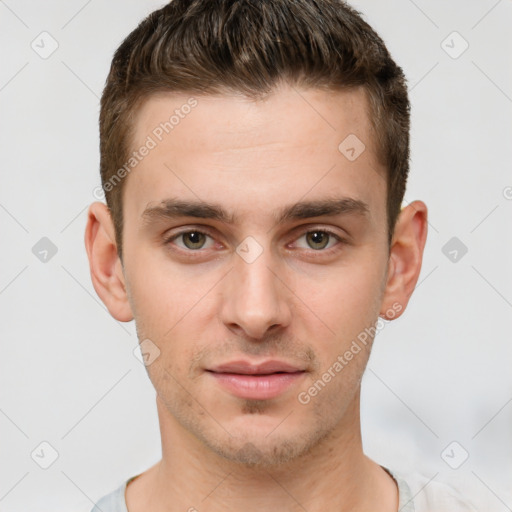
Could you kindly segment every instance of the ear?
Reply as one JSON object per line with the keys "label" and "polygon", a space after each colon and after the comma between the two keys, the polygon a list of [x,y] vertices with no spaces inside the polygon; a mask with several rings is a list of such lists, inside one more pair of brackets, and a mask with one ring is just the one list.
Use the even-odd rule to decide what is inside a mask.
{"label": "ear", "polygon": [[92,281],[94,288],[112,316],[118,321],[127,322],[134,318],[129,304],[122,264],[117,252],[114,227],[110,212],[107,206],[100,202],[94,202],[89,206],[85,237],[85,244],[88,256]]}
{"label": "ear", "polygon": [[421,269],[424,248],[427,235],[427,206],[421,201],[413,201],[401,210],[395,228],[391,245],[388,266],[388,275],[381,306],[380,317],[390,320],[399,317],[405,309],[416,285]]}

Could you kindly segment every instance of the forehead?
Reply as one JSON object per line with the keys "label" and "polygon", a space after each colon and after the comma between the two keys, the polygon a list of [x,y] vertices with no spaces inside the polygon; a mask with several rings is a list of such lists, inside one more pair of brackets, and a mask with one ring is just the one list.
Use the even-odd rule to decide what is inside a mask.
{"label": "forehead", "polygon": [[[200,137],[205,151],[212,150],[219,152],[224,149],[233,150],[246,147],[250,144],[261,145],[266,143],[291,142],[305,146],[316,144],[321,140],[326,144],[343,140],[346,131],[351,130],[372,150],[371,127],[367,94],[363,88],[334,91],[315,89],[302,89],[289,85],[281,85],[262,99],[255,100],[242,95],[203,95],[163,92],[149,96],[136,113],[132,141],[133,146],[143,143],[146,136],[152,135],[158,143],[172,138],[178,141],[184,127],[201,129],[195,134]],[[187,139],[179,142],[193,142]]]}
{"label": "forehead", "polygon": [[306,196],[312,200],[335,195],[351,196],[380,208],[385,200],[385,174],[376,157],[366,94],[362,89],[327,91],[315,89],[304,90],[284,85],[262,100],[252,100],[242,95],[197,95],[162,93],[150,97],[137,112],[131,144],[133,152],[144,153],[130,172],[124,191],[124,207],[139,217],[149,203],[155,204],[172,196],[218,203],[252,214],[257,207],[261,213],[272,205],[281,205]]}

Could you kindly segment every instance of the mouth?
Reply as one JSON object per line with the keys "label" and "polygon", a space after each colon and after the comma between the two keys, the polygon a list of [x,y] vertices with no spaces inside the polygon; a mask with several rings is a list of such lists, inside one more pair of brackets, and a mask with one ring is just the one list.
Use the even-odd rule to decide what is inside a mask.
{"label": "mouth", "polygon": [[256,364],[246,361],[235,361],[206,369],[207,373],[212,376],[216,383],[231,394],[239,398],[257,400],[266,400],[278,397],[293,385],[299,382],[306,372],[306,369],[281,361],[271,360]]}

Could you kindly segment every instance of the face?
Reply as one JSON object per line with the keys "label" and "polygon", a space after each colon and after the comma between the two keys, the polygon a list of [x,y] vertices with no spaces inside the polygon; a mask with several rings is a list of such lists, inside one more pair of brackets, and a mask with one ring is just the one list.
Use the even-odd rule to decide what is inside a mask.
{"label": "face", "polygon": [[[340,432],[356,421],[360,383],[372,340],[361,341],[361,334],[376,323],[381,309],[388,264],[385,173],[376,158],[364,92],[358,91],[330,92],[282,87],[261,102],[233,96],[194,96],[168,94],[151,97],[138,113],[132,147],[152,146],[128,176],[124,192],[123,273],[131,309],[136,321],[138,334],[149,354],[147,370],[158,395],[159,409],[175,432],[190,434],[210,450],[234,461],[272,465],[307,453],[321,441]],[[163,124],[177,111],[172,127]]]}

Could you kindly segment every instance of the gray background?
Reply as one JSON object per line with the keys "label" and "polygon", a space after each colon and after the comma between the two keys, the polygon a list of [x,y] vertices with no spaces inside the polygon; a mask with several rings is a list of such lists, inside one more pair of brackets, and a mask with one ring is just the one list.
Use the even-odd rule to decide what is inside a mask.
{"label": "gray background", "polygon": [[[0,364],[0,511],[88,511],[96,499],[160,459],[160,446],[153,388],[133,350],[137,344],[134,325],[115,322],[96,295],[90,281],[83,239],[87,207],[99,182],[97,121],[99,100],[114,49],[146,14],[163,4],[159,1],[111,0],[34,1],[0,0],[0,53],[1,162],[0,215],[2,238],[0,293],[2,356]],[[404,316],[380,331],[364,382],[362,412],[364,442],[367,453],[380,463],[399,471],[417,470],[436,480],[448,480],[471,495],[482,511],[512,511],[512,387],[510,325],[512,306],[512,170],[512,76],[511,1],[361,0],[353,3],[379,32],[408,77],[413,113],[411,176],[405,200],[423,199],[429,207],[429,235],[419,284]]]}

